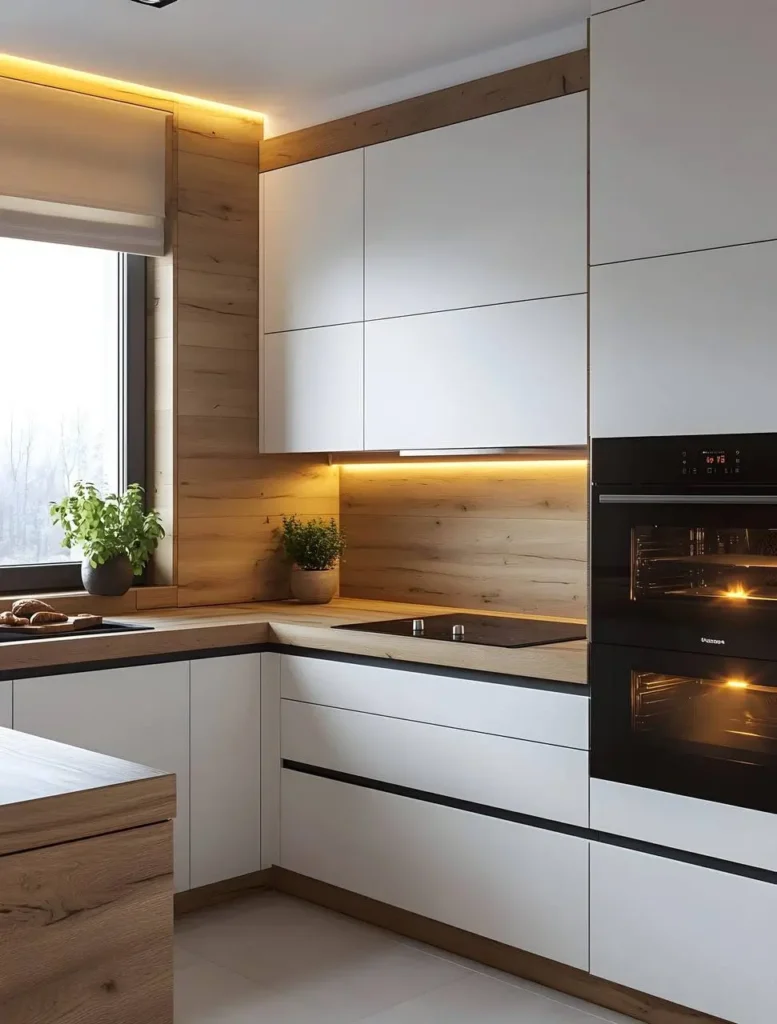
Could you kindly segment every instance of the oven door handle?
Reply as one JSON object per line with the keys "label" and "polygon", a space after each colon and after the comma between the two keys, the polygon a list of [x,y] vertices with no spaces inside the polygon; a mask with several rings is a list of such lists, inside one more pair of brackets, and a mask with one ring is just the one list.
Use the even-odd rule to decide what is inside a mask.
{"label": "oven door handle", "polygon": [[606,494],[598,495],[599,504],[671,504],[680,505],[684,504],[695,505],[777,505],[777,495],[751,494],[648,494],[641,493],[628,494]]}

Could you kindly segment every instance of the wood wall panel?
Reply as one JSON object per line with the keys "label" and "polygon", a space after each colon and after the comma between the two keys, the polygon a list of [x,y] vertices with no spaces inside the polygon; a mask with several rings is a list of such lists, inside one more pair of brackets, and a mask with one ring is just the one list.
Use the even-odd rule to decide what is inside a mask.
{"label": "wood wall panel", "polygon": [[584,49],[399,102],[265,140],[261,146],[261,168],[263,172],[457,123],[475,118],[585,90],[589,82],[589,51]]}
{"label": "wood wall panel", "polygon": [[341,574],[341,596],[511,611],[585,619],[587,610],[587,466],[583,461],[530,463],[502,462],[360,466],[341,466],[341,522],[347,538],[347,551]]}

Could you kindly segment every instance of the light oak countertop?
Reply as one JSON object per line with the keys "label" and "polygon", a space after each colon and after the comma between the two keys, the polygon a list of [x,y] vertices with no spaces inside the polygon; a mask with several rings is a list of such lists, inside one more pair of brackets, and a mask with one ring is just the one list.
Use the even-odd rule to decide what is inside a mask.
{"label": "light oak countertop", "polygon": [[[270,602],[212,607],[167,609],[121,616],[121,621],[154,627],[153,631],[99,636],[72,636],[0,644],[0,678],[13,678],[13,672],[44,674],[48,670],[130,660],[270,643],[286,646],[415,663],[461,670],[495,673],[587,685],[587,643],[579,641],[516,649],[512,649],[331,629],[336,625],[404,617],[426,617],[465,609],[338,598],[328,606],[307,606],[289,602]],[[535,616],[506,616],[520,618],[539,618]]]}
{"label": "light oak countertop", "polygon": [[67,842],[165,821],[176,816],[176,787],[175,776],[129,762],[0,727],[0,855]]}

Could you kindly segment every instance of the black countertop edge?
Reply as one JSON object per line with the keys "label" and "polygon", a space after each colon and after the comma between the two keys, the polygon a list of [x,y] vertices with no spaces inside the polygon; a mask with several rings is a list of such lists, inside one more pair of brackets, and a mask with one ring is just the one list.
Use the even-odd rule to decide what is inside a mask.
{"label": "black countertop edge", "polygon": [[322,660],[345,662],[382,668],[391,668],[420,674],[435,675],[534,689],[541,689],[587,697],[591,695],[589,685],[469,669],[406,661],[400,659],[365,656],[271,643],[261,643],[175,652],[118,659],[107,659],[58,665],[43,666],[14,670],[0,670],[0,681],[71,674],[111,669],[185,661],[191,661],[253,653],[278,653]]}

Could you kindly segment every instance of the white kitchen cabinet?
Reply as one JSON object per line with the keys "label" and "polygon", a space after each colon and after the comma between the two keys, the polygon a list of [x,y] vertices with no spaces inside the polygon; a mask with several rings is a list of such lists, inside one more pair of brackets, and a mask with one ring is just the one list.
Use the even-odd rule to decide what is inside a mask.
{"label": "white kitchen cabinet", "polygon": [[598,264],[777,238],[777,204],[774,200],[774,184],[777,179],[777,133],[772,129],[777,81],[774,41],[777,36],[777,4],[764,0],[645,0],[591,19],[590,143],[591,147],[591,263]]}
{"label": "white kitchen cabinet", "polygon": [[281,654],[268,652],[260,654],[261,662],[261,842],[262,868],[268,868],[279,863],[280,851],[280,775],[281,771],[280,724]]}
{"label": "white kitchen cabinet", "polygon": [[13,724],[12,710],[13,706],[12,690],[13,686],[12,681],[0,682],[0,727],[12,728]]}
{"label": "white kitchen cabinet", "polygon": [[581,445],[587,443],[587,351],[586,296],[578,295],[377,321],[365,325],[365,446],[368,450],[485,448],[511,446]]}
{"label": "white kitchen cabinet", "polygon": [[586,150],[587,100],[584,92],[413,135],[367,148],[365,159],[365,309],[368,320],[586,291]]}
{"label": "white kitchen cabinet", "polygon": [[21,731],[124,759],[176,774],[177,794],[177,815],[175,823],[175,884],[178,891],[189,889],[189,662],[177,662],[16,680],[13,685],[14,727]]}
{"label": "white kitchen cabinet", "polygon": [[589,781],[588,752],[583,751],[340,709],[283,700],[281,712],[281,750],[283,759],[474,803],[584,827],[588,827]]}
{"label": "white kitchen cabinet", "polygon": [[363,150],[357,150],[268,172],[262,175],[264,332],[278,332],[358,321],[363,320],[364,224],[363,202],[364,164]]}
{"label": "white kitchen cabinet", "polygon": [[263,348],[264,435],[262,449],[269,453],[339,451],[361,450],[364,446],[364,412],[363,389],[364,353],[364,324],[358,323],[264,336]]}
{"label": "white kitchen cabinet", "polygon": [[542,684],[535,686],[512,685],[397,668],[283,654],[280,658],[282,695],[284,699],[360,711],[369,714],[416,721],[585,750],[589,748],[589,699],[587,695],[557,692]]}
{"label": "white kitchen cabinet", "polygon": [[281,864],[287,869],[584,970],[588,970],[588,841],[579,838],[284,769],[282,775]]}
{"label": "white kitchen cabinet", "polygon": [[191,887],[195,888],[258,871],[261,867],[261,813],[260,654],[243,654],[235,656],[202,659],[191,662]]}
{"label": "white kitchen cabinet", "polygon": [[773,398],[773,384],[777,371],[777,242],[772,242],[591,268],[590,372],[591,376],[591,433],[593,437],[771,432],[777,430],[777,418]]}
{"label": "white kitchen cabinet", "polygon": [[777,885],[620,848],[591,843],[591,971],[594,975],[738,1024],[763,1024],[774,1019],[777,1002],[777,975],[774,970],[774,921],[777,914]]}

